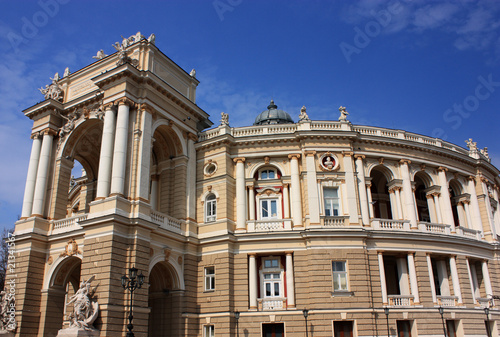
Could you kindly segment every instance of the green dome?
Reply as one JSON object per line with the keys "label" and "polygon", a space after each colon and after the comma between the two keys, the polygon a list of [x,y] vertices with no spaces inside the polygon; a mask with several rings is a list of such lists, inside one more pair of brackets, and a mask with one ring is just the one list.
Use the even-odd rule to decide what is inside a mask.
{"label": "green dome", "polygon": [[294,122],[290,115],[283,110],[277,109],[277,105],[275,105],[273,100],[271,100],[270,104],[267,109],[259,114],[255,120],[254,125],[282,124],[290,124]]}

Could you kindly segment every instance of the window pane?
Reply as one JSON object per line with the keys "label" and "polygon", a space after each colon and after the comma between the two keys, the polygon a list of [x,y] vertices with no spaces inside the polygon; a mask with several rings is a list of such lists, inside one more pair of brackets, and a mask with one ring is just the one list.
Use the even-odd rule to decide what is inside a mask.
{"label": "window pane", "polygon": [[271,274],[264,274],[264,279],[271,279]]}
{"label": "window pane", "polygon": [[340,289],[340,285],[338,275],[335,274],[333,279],[334,281],[334,290],[338,290]]}
{"label": "window pane", "polygon": [[270,201],[271,205],[271,211],[272,217],[277,217],[277,202],[276,200],[272,200]]}
{"label": "window pane", "polygon": [[336,261],[338,262],[333,262],[333,270],[338,272],[339,271],[345,271],[345,262],[341,261]]}
{"label": "window pane", "polygon": [[266,283],[265,285],[266,291],[266,297],[268,297],[272,296],[271,293],[271,285],[270,283]]}
{"label": "window pane", "polygon": [[274,268],[278,268],[279,266],[278,260],[277,259],[273,259],[272,261],[271,259],[272,267]]}
{"label": "window pane", "polygon": [[264,267],[266,268],[270,268],[271,266],[271,264],[272,260],[264,260]]}
{"label": "window pane", "polygon": [[273,273],[273,279],[280,279],[280,274],[279,273],[275,273],[274,275]]}
{"label": "window pane", "polygon": [[275,172],[270,170],[269,169],[268,174],[269,179],[274,179],[275,177]]}
{"label": "window pane", "polygon": [[280,296],[280,285],[277,281],[275,284],[274,282],[274,296]]}
{"label": "window pane", "polygon": [[262,207],[262,216],[263,218],[267,218],[269,217],[268,206],[268,202],[267,200],[263,200],[261,203]]}
{"label": "window pane", "polygon": [[347,290],[347,279],[346,274],[339,274],[340,282],[340,290]]}

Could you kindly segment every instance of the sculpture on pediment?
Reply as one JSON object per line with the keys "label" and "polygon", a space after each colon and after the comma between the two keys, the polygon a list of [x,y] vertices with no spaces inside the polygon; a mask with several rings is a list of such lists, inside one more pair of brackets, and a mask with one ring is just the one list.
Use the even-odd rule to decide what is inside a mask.
{"label": "sculpture on pediment", "polygon": [[300,111],[299,117],[299,121],[310,121],[310,120],[306,112],[306,108],[307,107],[303,106]]}
{"label": "sculpture on pediment", "polygon": [[155,35],[153,32],[148,38],[148,42],[149,42],[154,45],[155,43]]}
{"label": "sculpture on pediment", "polygon": [[54,78],[50,78],[52,82],[50,85],[46,85],[45,88],[39,88],[39,90],[45,97],[45,99],[51,99],[59,101],[63,101],[63,91],[59,84],[58,83],[61,79],[58,73],[55,73]]}
{"label": "sculpture on pediment", "polygon": [[103,49],[102,49],[97,52],[96,56],[91,57],[98,60],[100,60],[107,56],[108,55],[104,53]]}
{"label": "sculpture on pediment", "polygon": [[226,126],[230,125],[229,124],[229,114],[227,113],[221,112],[221,125]]}
{"label": "sculpture on pediment", "polygon": [[76,121],[80,118],[81,114],[81,112],[77,110],[73,110],[75,111],[70,112],[65,116],[59,112],[58,111],[59,116],[65,120],[66,120],[65,124],[60,128],[58,134],[59,138],[58,149],[61,144],[67,134],[68,134],[73,130],[76,125]]}
{"label": "sculpture on pediment", "polygon": [[123,39],[122,43],[116,42],[112,45],[118,52],[118,60],[116,64],[118,66],[120,66],[126,63],[128,63],[135,67],[137,67],[139,63],[138,59],[133,59],[127,56],[127,53],[126,48],[129,46],[128,39]]}
{"label": "sculpture on pediment", "polygon": [[465,141],[467,145],[468,149],[469,147],[469,152],[473,153],[477,152],[477,142],[473,142],[472,138],[469,138],[469,139]]}
{"label": "sculpture on pediment", "polygon": [[70,74],[70,72],[69,67],[66,67],[63,75],[63,79],[64,77],[68,77]]}
{"label": "sculpture on pediment", "polygon": [[480,150],[481,154],[485,157],[490,161],[491,159],[488,152],[488,148],[486,146],[485,148]]}
{"label": "sculpture on pediment", "polygon": [[193,68],[189,74],[191,77],[196,78],[196,70],[194,69]]}
{"label": "sculpture on pediment", "polygon": [[15,297],[11,294],[1,290],[0,295],[0,331],[14,332],[17,328],[17,324],[15,319],[15,315],[10,314],[13,312],[15,313]]}
{"label": "sculpture on pediment", "polygon": [[347,116],[350,114],[346,111],[346,107],[341,106],[340,105],[339,110],[341,114],[339,118],[339,121],[347,121]]}
{"label": "sculpture on pediment", "polygon": [[67,305],[74,303],[73,312],[69,315],[70,321],[70,328],[74,328],[88,330],[94,330],[93,326],[92,326],[97,317],[99,310],[98,302],[93,298],[97,287],[91,288],[91,282],[95,279],[95,275],[88,280],[81,282],[80,287],[74,295],[70,299]]}

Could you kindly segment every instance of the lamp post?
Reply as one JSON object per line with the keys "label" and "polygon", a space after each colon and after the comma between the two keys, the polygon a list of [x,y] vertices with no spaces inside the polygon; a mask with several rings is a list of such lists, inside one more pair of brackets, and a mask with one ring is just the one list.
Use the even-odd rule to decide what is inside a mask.
{"label": "lamp post", "polygon": [[234,315],[236,320],[236,327],[237,333],[237,337],[239,337],[239,321],[240,313],[239,311],[235,311]]}
{"label": "lamp post", "polygon": [[134,337],[134,333],[132,332],[133,326],[132,322],[133,318],[133,293],[136,289],[140,289],[144,282],[145,277],[142,273],[137,276],[138,269],[134,267],[129,268],[129,275],[128,277],[125,275],[121,277],[121,283],[123,288],[130,290],[130,311],[128,319],[130,321],[127,325],[128,333],[127,331],[126,337]]}
{"label": "lamp post", "polygon": [[384,308],[384,312],[386,316],[387,333],[387,336],[390,337],[389,324],[389,309],[390,308],[386,307]]}
{"label": "lamp post", "polygon": [[443,328],[444,336],[447,337],[447,333],[444,321],[444,309],[443,307],[439,307],[439,312],[441,316],[442,324]]}
{"label": "lamp post", "polygon": [[490,337],[491,337],[490,328],[489,318],[489,314],[490,310],[489,307],[485,307],[484,310],[486,317],[486,324],[487,336]]}
{"label": "lamp post", "polygon": [[308,337],[308,328],[307,319],[309,310],[307,309],[303,309],[303,315],[305,319],[306,336],[307,337]]}

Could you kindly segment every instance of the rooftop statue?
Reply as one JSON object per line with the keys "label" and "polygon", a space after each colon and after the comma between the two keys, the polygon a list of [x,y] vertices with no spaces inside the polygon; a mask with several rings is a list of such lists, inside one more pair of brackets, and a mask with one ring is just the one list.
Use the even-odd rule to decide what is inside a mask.
{"label": "rooftop statue", "polygon": [[469,152],[473,153],[477,152],[477,142],[473,142],[471,137],[469,140],[466,140],[467,147],[469,148]]}
{"label": "rooftop statue", "polygon": [[227,113],[221,112],[221,125],[229,125],[229,114]]}
{"label": "rooftop statue", "polygon": [[346,111],[346,107],[341,106],[340,105],[339,110],[341,114],[339,118],[339,121],[347,121],[347,116],[350,114]]}
{"label": "rooftop statue", "polygon": [[191,77],[196,78],[196,70],[194,69],[193,68],[189,74]]}
{"label": "rooftop statue", "polygon": [[97,52],[96,56],[91,57],[98,60],[100,60],[107,56],[108,55],[104,53],[103,49],[102,49]]}
{"label": "rooftop statue", "polygon": [[45,88],[39,88],[40,92],[45,96],[45,99],[51,99],[59,101],[63,101],[63,91],[61,87],[60,87],[58,83],[61,78],[60,77],[58,73],[55,73],[54,78],[50,78],[52,82],[50,85],[46,85]]}
{"label": "rooftop statue", "polygon": [[300,111],[299,117],[299,121],[310,121],[310,120],[306,112],[306,108],[307,107],[303,106]]}

